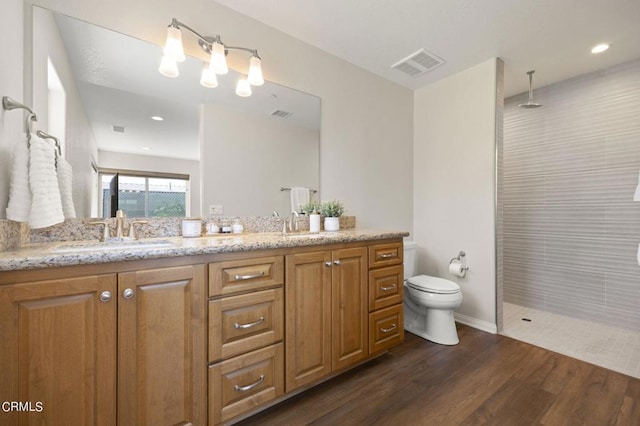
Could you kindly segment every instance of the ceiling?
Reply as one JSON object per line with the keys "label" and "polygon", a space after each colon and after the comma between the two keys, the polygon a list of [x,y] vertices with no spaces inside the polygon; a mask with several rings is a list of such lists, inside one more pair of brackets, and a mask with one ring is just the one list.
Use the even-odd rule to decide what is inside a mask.
{"label": "ceiling", "polygon": [[[640,0],[377,0],[361,1],[325,0],[216,0],[221,4],[253,18],[380,76],[411,89],[417,89],[478,64],[492,57],[501,57],[505,63],[505,97],[528,90],[527,71],[536,69],[534,85],[540,87],[637,58],[640,54]],[[418,77],[410,77],[390,66],[422,48],[444,59],[444,64]],[[589,49],[601,42],[611,43],[611,49],[598,55],[591,54]]]}

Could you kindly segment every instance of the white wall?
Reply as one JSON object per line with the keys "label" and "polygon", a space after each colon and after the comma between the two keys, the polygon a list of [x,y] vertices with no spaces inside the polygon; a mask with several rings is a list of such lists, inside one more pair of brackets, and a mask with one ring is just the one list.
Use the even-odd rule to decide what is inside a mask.
{"label": "white wall", "polygon": [[318,189],[319,163],[319,135],[317,131],[290,125],[280,119],[252,116],[236,111],[207,104],[203,108],[202,117],[201,170],[203,181],[203,215],[208,216],[208,205],[213,204],[224,205],[224,216],[269,216],[274,209],[284,216],[291,212],[290,201],[290,192],[279,191],[281,187],[299,186],[314,189]]}
{"label": "white wall", "polygon": [[[0,13],[0,55],[3,59],[0,68],[0,96],[9,96],[18,101],[23,102],[23,42],[22,38],[23,6],[22,0],[2,0],[2,13]],[[18,110],[6,111],[0,108],[0,218],[6,218],[6,208],[8,201],[10,175],[11,155],[13,145],[22,140],[24,113]]]}
{"label": "white wall", "polygon": [[[348,214],[357,216],[359,226],[412,231],[412,135],[413,131],[412,110],[412,91],[385,80],[320,50],[211,1],[187,0],[181,2],[145,0],[134,1],[116,0],[107,2],[94,0],[35,0],[35,4],[130,35],[162,45],[166,34],[166,27],[174,16],[202,33],[220,34],[228,44],[256,47],[262,56],[265,79],[318,96],[322,99],[321,123],[321,190],[323,199],[340,199],[345,203]],[[247,72],[246,57],[229,55],[231,67]],[[201,54],[195,41],[185,42],[186,52],[195,56]]]}
{"label": "white wall", "polygon": [[189,215],[194,216],[199,216],[201,203],[200,200],[200,168],[199,161],[152,156],[107,151],[99,150],[99,167],[108,168],[130,170],[172,173],[189,174],[190,178],[189,198],[190,210]]}
{"label": "white wall", "polygon": [[[417,243],[417,267],[419,273],[440,276],[457,282],[461,286],[464,300],[457,312],[457,319],[488,331],[496,332],[495,303],[495,171],[495,140],[497,72],[498,62],[495,58],[414,92],[414,238]],[[448,273],[449,260],[464,250],[470,270],[465,278],[457,278]]]}
{"label": "white wall", "polygon": [[48,115],[48,106],[49,102],[48,89],[47,60],[51,60],[60,79],[66,95],[66,120],[64,124],[65,134],[51,134],[62,140],[64,148],[63,155],[71,165],[73,169],[73,198],[77,216],[82,217],[90,216],[91,210],[91,195],[93,180],[92,161],[97,161],[97,149],[93,134],[81,100],[63,43],[53,16],[49,11],[37,7],[33,12],[33,30],[35,39],[40,41],[34,44],[32,52],[33,58],[33,96],[30,103],[38,116],[38,120],[34,125],[34,133],[37,129],[52,132]]}

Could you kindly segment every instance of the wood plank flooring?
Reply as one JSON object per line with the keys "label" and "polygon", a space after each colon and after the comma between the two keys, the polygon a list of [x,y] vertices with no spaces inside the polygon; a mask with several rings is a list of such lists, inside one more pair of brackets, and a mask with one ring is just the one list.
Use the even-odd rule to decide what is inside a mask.
{"label": "wood plank flooring", "polygon": [[503,336],[490,334],[458,324],[460,343],[456,347],[437,345],[407,333],[405,342],[381,357],[279,404],[240,423],[244,425],[391,425],[395,426],[420,425],[640,425],[640,380]]}

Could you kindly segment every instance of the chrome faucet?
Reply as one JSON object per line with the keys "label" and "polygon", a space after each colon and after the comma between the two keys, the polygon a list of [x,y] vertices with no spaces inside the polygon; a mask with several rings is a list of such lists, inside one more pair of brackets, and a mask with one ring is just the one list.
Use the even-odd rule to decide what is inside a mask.
{"label": "chrome faucet", "polygon": [[289,231],[293,232],[294,231],[298,231],[298,220],[299,216],[300,216],[298,212],[294,210],[294,211],[291,212],[291,214],[289,222]]}
{"label": "chrome faucet", "polygon": [[116,238],[120,239],[124,237],[124,219],[126,216],[125,212],[122,210],[117,210],[116,215],[116,221],[115,238]]}

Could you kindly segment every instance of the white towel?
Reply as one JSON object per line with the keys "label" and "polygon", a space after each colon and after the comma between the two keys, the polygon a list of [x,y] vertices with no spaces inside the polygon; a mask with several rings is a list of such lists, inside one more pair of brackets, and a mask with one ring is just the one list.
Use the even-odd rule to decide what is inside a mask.
{"label": "white towel", "polygon": [[637,188],[636,188],[633,200],[636,201],[640,201],[640,174],[639,176],[639,182]]}
{"label": "white towel", "polygon": [[291,210],[294,211],[299,212],[303,206],[309,202],[310,196],[310,191],[308,188],[300,187],[292,187],[290,192],[291,200]]}
{"label": "white towel", "polygon": [[38,138],[33,137],[31,141],[30,151],[29,174],[29,181],[32,197],[32,203],[29,218],[29,226],[34,229],[48,227],[64,221],[64,217],[55,166],[55,149],[53,145]]}
{"label": "white towel", "polygon": [[26,138],[20,141],[14,146],[10,181],[9,200],[6,212],[7,219],[19,222],[27,222],[29,217],[31,206],[31,194],[29,184],[29,150],[27,144]]}
{"label": "white towel", "polygon": [[65,219],[75,218],[76,216],[72,195],[72,184],[73,174],[71,165],[62,157],[57,157],[57,175],[63,211]]}

